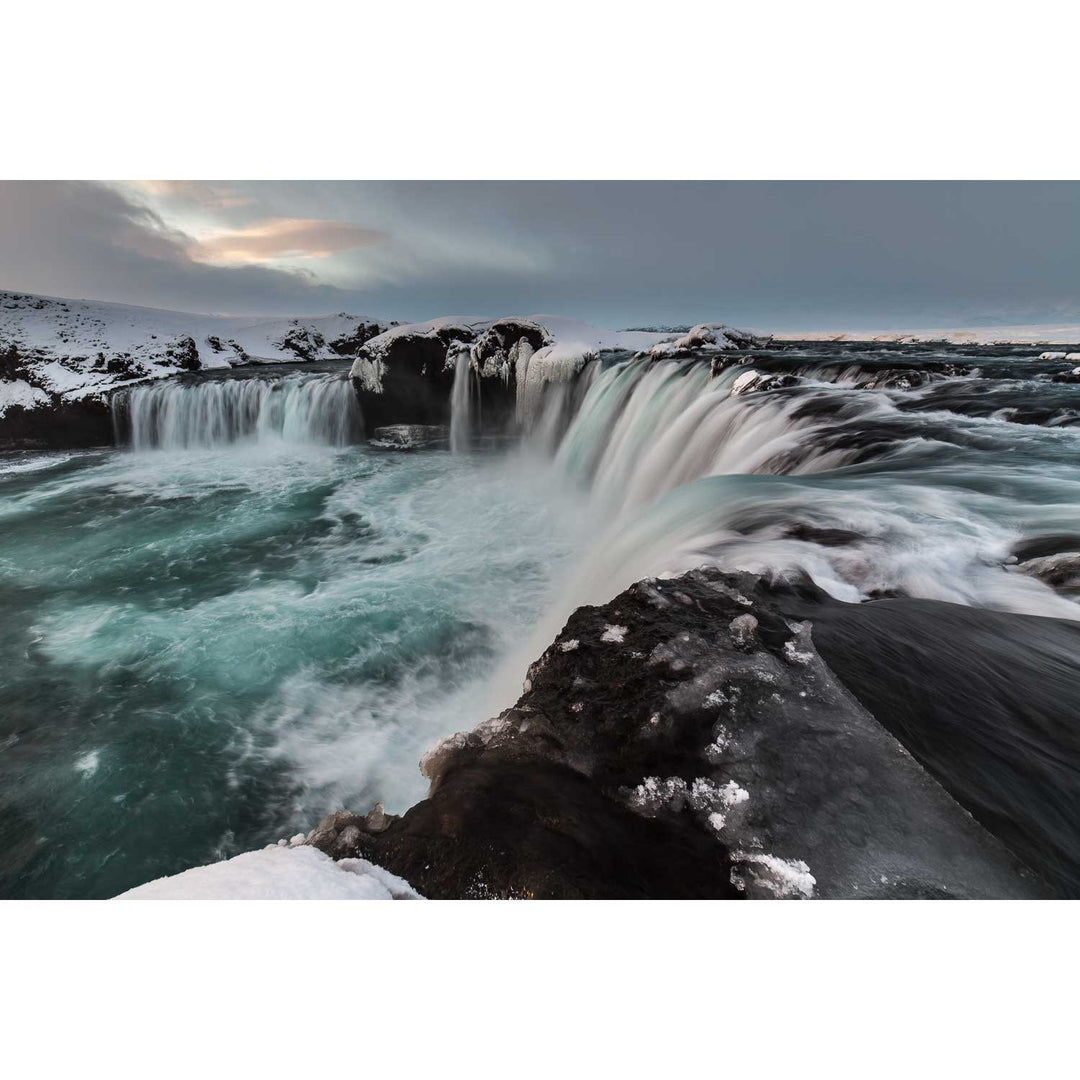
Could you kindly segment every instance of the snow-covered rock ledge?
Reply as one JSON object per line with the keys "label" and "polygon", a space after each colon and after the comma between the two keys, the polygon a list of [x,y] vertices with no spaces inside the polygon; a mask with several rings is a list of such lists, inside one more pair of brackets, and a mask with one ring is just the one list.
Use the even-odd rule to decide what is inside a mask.
{"label": "snow-covered rock ledge", "polygon": [[386,320],[343,314],[297,318],[267,318],[189,313],[0,291],[0,447],[71,446],[106,444],[113,440],[106,398],[112,391],[131,384],[192,372],[255,364],[292,363],[352,358],[363,343],[394,325]]}
{"label": "snow-covered rock ledge", "polygon": [[423,899],[407,882],[364,860],[357,858],[334,861],[314,847],[282,844],[257,851],[247,852],[225,861],[191,869],[172,876],[157,879],[121,894],[117,899],[128,900],[274,899],[295,900],[382,900]]}
{"label": "snow-covered rock ledge", "polygon": [[474,386],[484,424],[497,429],[512,420],[525,427],[537,412],[547,385],[573,382],[591,360],[613,353],[655,358],[707,356],[720,352],[760,346],[769,339],[717,323],[701,324],[688,332],[667,330],[608,330],[552,314],[491,318],[451,316],[396,327],[366,342],[359,350],[351,372],[368,427],[398,424],[448,424],[452,391],[462,367]]}

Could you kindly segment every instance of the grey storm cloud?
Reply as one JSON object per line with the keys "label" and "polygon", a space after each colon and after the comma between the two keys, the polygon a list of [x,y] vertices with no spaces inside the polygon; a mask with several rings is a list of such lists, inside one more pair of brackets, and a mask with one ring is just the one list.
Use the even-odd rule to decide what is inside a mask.
{"label": "grey storm cloud", "polygon": [[268,182],[163,182],[132,184],[25,182],[0,184],[0,286],[36,292],[198,310],[306,314],[342,310],[406,319],[451,313],[562,313],[616,326],[722,320],[774,329],[862,329],[1080,320],[1080,184],[1063,182]]}

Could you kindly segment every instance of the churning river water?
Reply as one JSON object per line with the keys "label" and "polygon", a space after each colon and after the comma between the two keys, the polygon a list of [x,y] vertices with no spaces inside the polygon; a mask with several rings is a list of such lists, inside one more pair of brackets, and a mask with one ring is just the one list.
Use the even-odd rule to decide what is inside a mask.
{"label": "churning river water", "polygon": [[[361,422],[351,387],[340,371],[288,372],[170,381],[130,392],[130,444],[113,450],[0,455],[0,896],[104,898],[145,881],[305,831],[334,808],[403,810],[425,794],[417,760],[434,741],[513,704],[527,666],[578,603],[606,601],[639,576],[709,563],[769,572],[803,572],[844,601],[897,593],[1069,618],[1080,617],[1075,599],[1005,565],[1011,546],[1026,537],[1080,531],[1080,386],[1052,384],[1030,354],[914,349],[870,352],[824,346],[787,352],[774,365],[798,372],[799,383],[761,393],[733,394],[739,367],[710,379],[708,365],[673,362],[592,365],[573,388],[555,388],[523,444],[462,453],[381,451],[358,441]],[[932,373],[912,386],[878,375],[900,362]]]}

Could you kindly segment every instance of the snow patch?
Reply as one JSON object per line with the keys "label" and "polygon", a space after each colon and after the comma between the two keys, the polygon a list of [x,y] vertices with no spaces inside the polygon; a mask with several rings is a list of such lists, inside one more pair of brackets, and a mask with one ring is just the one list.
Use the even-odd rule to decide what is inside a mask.
{"label": "snow patch", "polygon": [[[795,637],[784,642],[783,652],[784,656],[789,662],[801,665],[809,664],[815,656],[812,651],[798,648]],[[809,623],[803,623],[789,624],[793,632],[797,634],[805,641],[809,634]]]}
{"label": "snow patch", "polygon": [[719,764],[723,758],[724,754],[731,742],[731,737],[727,728],[722,724],[718,724],[714,736],[714,740],[705,749],[704,753],[706,760],[715,765]]}
{"label": "snow patch", "polygon": [[739,375],[732,384],[730,392],[735,395],[739,395],[748,392],[758,381],[761,377],[761,373],[754,369],[752,369]]}
{"label": "snow patch", "polygon": [[766,339],[750,331],[737,329],[721,323],[703,323],[693,327],[684,335],[658,343],[649,350],[649,355],[654,359],[662,359],[682,355],[696,350],[725,351],[763,343]]}
{"label": "snow patch", "polygon": [[746,864],[753,883],[769,891],[776,898],[811,899],[816,881],[807,864],[801,860],[786,860],[770,854],[753,852],[738,851],[733,854],[733,858]]}
{"label": "snow patch", "polygon": [[26,409],[34,409],[41,405],[47,405],[50,400],[49,395],[44,391],[21,379],[14,380],[0,380],[0,416],[3,416],[9,407],[16,406]]}
{"label": "snow patch", "polygon": [[271,846],[263,850],[244,853],[226,861],[187,870],[176,875],[160,878],[121,894],[117,899],[316,899],[320,900],[339,899],[378,900],[422,898],[406,881],[363,859],[346,859],[336,862],[313,846]]}
{"label": "snow patch", "polygon": [[625,635],[628,631],[628,627],[612,624],[608,624],[601,636],[600,640],[603,642],[619,644],[623,644]]}
{"label": "snow patch", "polygon": [[680,777],[661,778],[657,777],[646,777],[639,785],[628,793],[627,802],[632,808],[651,816],[665,809],[678,814],[684,807],[705,815],[721,814],[749,800],[749,792],[732,779],[721,785],[710,779],[702,777],[697,778],[690,784]]}

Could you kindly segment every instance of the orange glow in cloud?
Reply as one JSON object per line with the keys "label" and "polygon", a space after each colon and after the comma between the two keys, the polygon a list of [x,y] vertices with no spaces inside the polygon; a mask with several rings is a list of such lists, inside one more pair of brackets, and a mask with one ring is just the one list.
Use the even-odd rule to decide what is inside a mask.
{"label": "orange glow in cloud", "polygon": [[197,261],[228,264],[269,262],[289,258],[325,258],[337,252],[382,243],[386,235],[375,230],[343,222],[305,219],[278,218],[256,223],[249,227],[212,234],[195,241],[189,249],[189,255]]}

